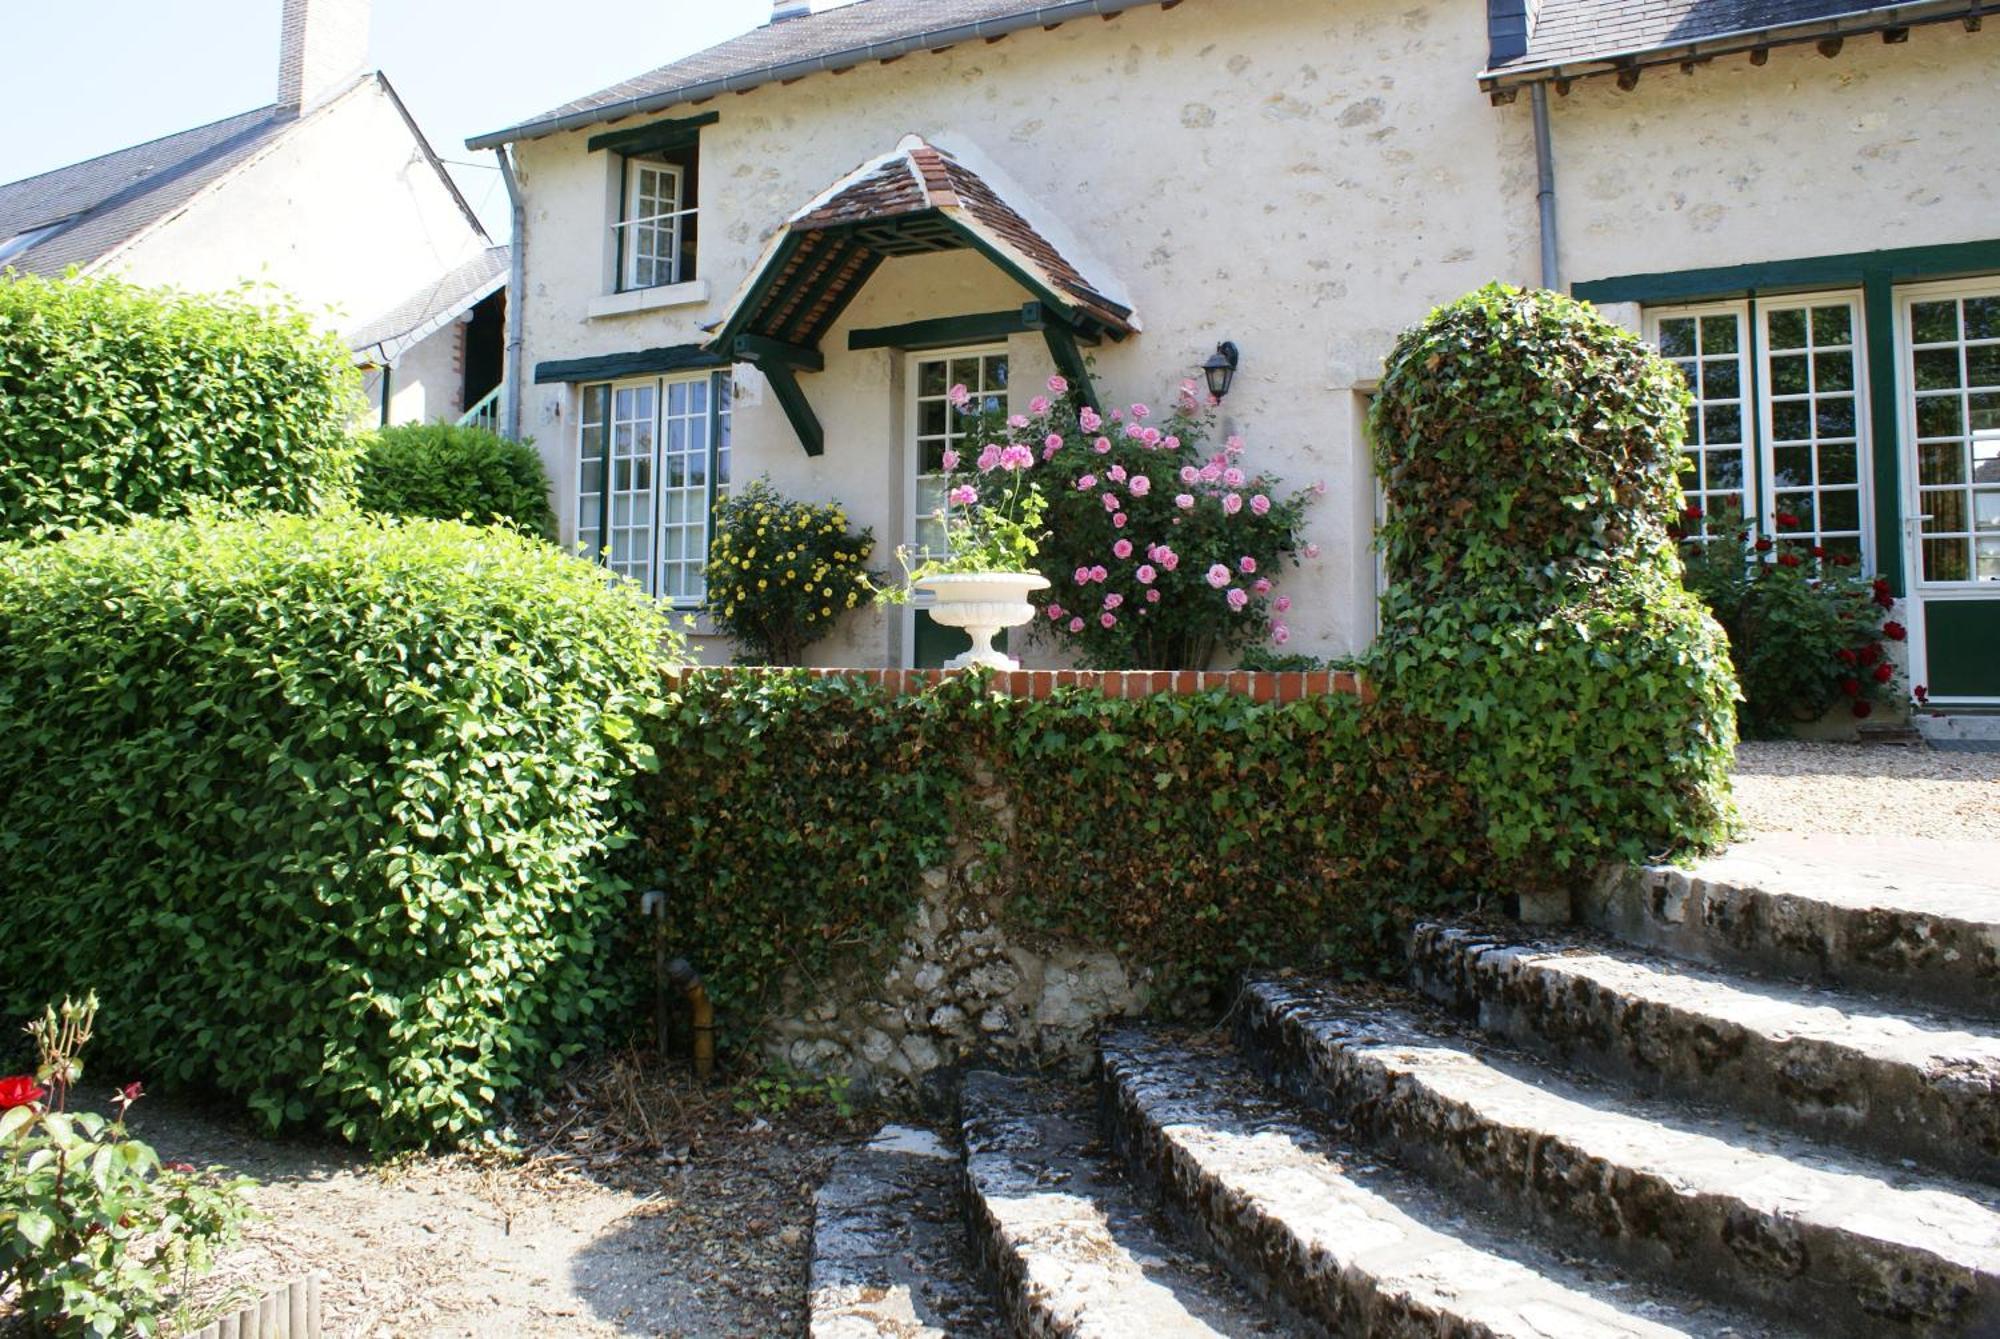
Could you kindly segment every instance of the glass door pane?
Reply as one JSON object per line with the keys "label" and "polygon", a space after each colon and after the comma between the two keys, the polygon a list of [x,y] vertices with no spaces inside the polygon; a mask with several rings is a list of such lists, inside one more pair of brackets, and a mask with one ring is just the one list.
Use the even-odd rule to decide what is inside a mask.
{"label": "glass door pane", "polygon": [[1761,421],[1764,429],[1765,495],[1761,510],[1764,528],[1776,536],[1780,547],[1819,547],[1872,567],[1873,549],[1866,505],[1869,457],[1862,405],[1861,313],[1858,298],[1829,296],[1759,304],[1762,338]]}
{"label": "glass door pane", "polygon": [[1004,352],[998,352],[943,354],[915,359],[912,369],[914,391],[911,456],[914,474],[912,491],[911,542],[914,558],[945,556],[948,552],[941,514],[945,507],[946,476],[943,461],[946,450],[957,450],[965,459],[960,468],[968,468],[979,444],[968,445],[967,419],[949,403],[953,386],[965,385],[973,405],[983,411],[1005,409],[1009,362]]}
{"label": "glass door pane", "polygon": [[1661,352],[1681,369],[1693,397],[1686,432],[1687,463],[1681,476],[1688,504],[1702,509],[1702,521],[1687,528],[1696,540],[1736,530],[1750,512],[1744,503],[1749,486],[1749,447],[1751,436],[1749,345],[1746,304],[1656,315],[1652,332]]}
{"label": "glass door pane", "polygon": [[1926,584],[2000,583],[2000,290],[1912,299],[1904,311],[1909,421],[1914,431],[1915,486],[1921,530],[1919,557],[1922,579]]}

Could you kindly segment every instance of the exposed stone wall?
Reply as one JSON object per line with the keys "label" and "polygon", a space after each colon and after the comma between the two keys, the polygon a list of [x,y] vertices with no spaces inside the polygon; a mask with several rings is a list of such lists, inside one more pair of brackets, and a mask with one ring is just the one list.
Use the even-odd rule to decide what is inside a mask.
{"label": "exposed stone wall", "polygon": [[814,1074],[847,1074],[858,1089],[889,1100],[923,1096],[925,1077],[978,1061],[1085,1070],[1099,1025],[1109,1020],[1140,1015],[1151,1001],[1150,973],[1099,948],[1051,937],[1029,936],[1003,924],[1004,880],[989,860],[989,843],[1005,850],[1015,822],[1010,799],[989,772],[977,772],[978,804],[987,819],[959,843],[948,866],[924,873],[920,900],[896,949],[875,961],[850,963],[825,980],[791,980],[765,1043],[769,1056]]}

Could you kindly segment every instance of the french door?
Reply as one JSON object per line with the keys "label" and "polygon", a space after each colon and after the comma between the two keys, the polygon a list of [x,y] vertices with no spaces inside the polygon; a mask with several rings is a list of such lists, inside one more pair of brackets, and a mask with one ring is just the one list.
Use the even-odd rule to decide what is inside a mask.
{"label": "french door", "polygon": [[[908,510],[904,542],[913,562],[949,555],[941,513],[945,505],[945,452],[956,451],[969,463],[981,446],[969,437],[966,418],[951,405],[951,389],[964,385],[973,405],[985,411],[1006,409],[1010,365],[1004,344],[910,354],[906,367],[906,403],[905,407]],[[925,597],[919,596],[907,610],[903,643],[909,668],[936,668],[971,646],[965,633],[935,623],[925,609]]]}

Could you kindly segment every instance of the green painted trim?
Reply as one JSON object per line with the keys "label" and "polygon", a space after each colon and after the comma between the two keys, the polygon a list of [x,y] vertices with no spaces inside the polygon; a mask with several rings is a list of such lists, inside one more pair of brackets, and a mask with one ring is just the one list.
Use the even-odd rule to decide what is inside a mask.
{"label": "green painted trim", "polygon": [[697,143],[700,130],[719,122],[720,112],[710,112],[693,117],[658,121],[620,131],[602,133],[591,137],[587,142],[587,152],[606,150],[621,153],[638,153],[692,147]]}
{"label": "green painted trim", "polygon": [[1074,302],[1066,300],[1038,278],[1032,275],[972,230],[950,216],[942,216],[950,230],[1028,291],[1035,294],[1064,321],[1072,323],[1088,319]]}
{"label": "green painted trim", "polygon": [[1084,402],[1094,409],[1100,406],[1087,363],[1070,328],[1063,324],[1051,322],[1043,327],[1042,332],[1055,365],[1080,394]]}
{"label": "green painted trim", "polygon": [[1599,303],[1636,302],[1656,304],[1735,297],[1751,293],[1820,287],[1852,287],[1868,273],[1884,272],[1892,283],[1967,277],[2000,270],[2000,239],[1792,259],[1731,266],[1612,277],[1573,284],[1571,293],[1579,299]]}
{"label": "green painted trim", "polygon": [[819,351],[756,335],[740,335],[734,340],[733,347],[738,361],[750,363],[768,372],[773,366],[780,365],[793,369],[817,372],[824,370],[824,355]]}
{"label": "green painted trim", "polygon": [[818,457],[824,454],[824,431],[796,378],[795,370],[785,363],[777,362],[761,368],[808,456]]}
{"label": "green painted trim", "polygon": [[794,232],[788,234],[772,254],[748,291],[717,330],[710,344],[715,347],[732,347],[737,336],[744,333],[749,323],[761,309],[792,255],[802,243],[802,234]]}
{"label": "green painted trim", "polygon": [[1877,566],[1897,596],[1907,591],[1903,530],[1901,454],[1902,423],[1897,354],[1894,276],[1887,269],[1871,269],[1862,278],[1873,467],[1874,515]]}
{"label": "green painted trim", "polygon": [[571,383],[617,379],[622,377],[659,373],[710,369],[727,366],[731,360],[704,345],[677,345],[594,357],[543,362],[535,365],[534,384]]}
{"label": "green painted trim", "polygon": [[1924,608],[1928,686],[1932,698],[2000,698],[2000,656],[1993,655],[1993,648],[2000,645],[2000,600],[1960,599],[1925,599]]}
{"label": "green painted trim", "polygon": [[847,338],[849,351],[892,349],[902,351],[921,351],[989,342],[1012,335],[1044,329],[1043,304],[1032,301],[1019,309],[916,321],[896,326],[852,330]]}

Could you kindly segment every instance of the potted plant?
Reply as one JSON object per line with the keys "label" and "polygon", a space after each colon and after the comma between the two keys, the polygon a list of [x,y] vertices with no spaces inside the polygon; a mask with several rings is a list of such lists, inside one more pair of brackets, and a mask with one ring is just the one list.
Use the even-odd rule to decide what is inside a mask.
{"label": "potted plant", "polygon": [[[946,664],[950,670],[981,666],[1018,670],[1019,664],[991,644],[1000,631],[1028,623],[1036,614],[1029,597],[1049,588],[1050,582],[1032,568],[1047,501],[1027,473],[1036,463],[1034,450],[1020,443],[991,442],[984,446],[968,471],[958,450],[947,449],[943,455],[945,503],[937,514],[944,534],[944,552],[915,554],[907,548],[897,550],[907,578],[901,587],[878,590],[879,597],[897,604],[920,592],[935,601],[928,610],[935,622],[964,630],[972,640],[971,649]],[[970,396],[962,385],[951,390],[953,405],[980,426],[980,417],[969,410]]]}

